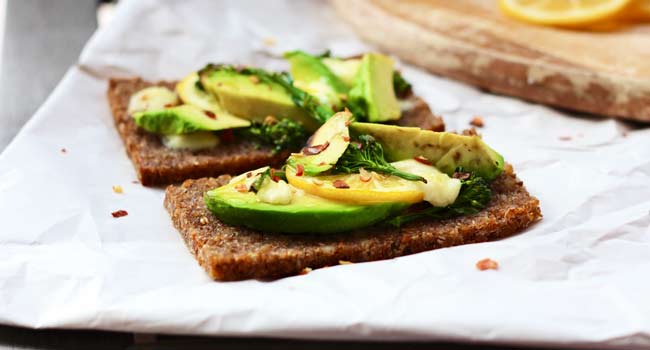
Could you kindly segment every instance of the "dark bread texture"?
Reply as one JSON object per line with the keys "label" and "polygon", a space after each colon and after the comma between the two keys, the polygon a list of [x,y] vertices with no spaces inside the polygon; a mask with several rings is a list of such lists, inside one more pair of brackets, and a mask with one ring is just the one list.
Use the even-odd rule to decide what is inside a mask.
{"label": "dark bread texture", "polygon": [[185,181],[182,185],[167,187],[164,205],[170,214],[174,225],[180,232],[187,246],[199,263],[213,279],[227,281],[253,278],[266,279],[298,274],[306,268],[317,268],[336,265],[341,261],[360,262],[387,259],[434,249],[464,244],[490,241],[513,235],[541,218],[541,213],[538,200],[530,195],[508,165],[505,172],[492,182],[493,198],[488,207],[477,214],[439,221],[423,220],[410,223],[400,228],[377,226],[352,232],[332,235],[297,235],[260,232],[244,228],[227,225],[216,219],[206,207],[203,198],[204,192],[229,182],[230,176]]}
{"label": "dark bread texture", "polygon": [[[278,166],[288,157],[289,152],[272,153],[269,147],[257,147],[251,140],[237,139],[229,143],[223,143],[214,149],[195,151],[169,149],[162,144],[159,136],[147,132],[139,128],[127,112],[130,98],[134,93],[148,86],[164,86],[174,90],[175,82],[146,82],[139,78],[130,79],[110,79],[108,89],[108,99],[116,127],[125,145],[126,151],[133,163],[141,183],[146,186],[157,186],[180,182],[187,179],[215,176],[223,174],[236,174],[267,165]],[[441,118],[433,114],[425,101],[411,94],[408,98],[410,107],[398,122],[402,126],[415,126],[436,131],[444,131],[444,124]]]}

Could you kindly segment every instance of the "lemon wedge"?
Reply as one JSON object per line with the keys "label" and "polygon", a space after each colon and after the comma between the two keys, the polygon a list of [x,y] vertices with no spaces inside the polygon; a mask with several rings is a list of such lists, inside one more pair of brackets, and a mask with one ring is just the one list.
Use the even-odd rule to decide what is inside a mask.
{"label": "lemon wedge", "polygon": [[632,0],[499,0],[499,5],[501,9],[505,14],[529,23],[562,26],[579,26],[592,24],[613,18],[625,9]]}
{"label": "lemon wedge", "polygon": [[424,194],[413,181],[406,180],[395,176],[387,176],[371,172],[362,171],[361,173],[320,176],[309,176],[305,174],[297,175],[297,170],[291,166],[287,168],[286,174],[289,184],[312,195],[341,202],[360,204],[399,203],[417,203],[423,200]]}

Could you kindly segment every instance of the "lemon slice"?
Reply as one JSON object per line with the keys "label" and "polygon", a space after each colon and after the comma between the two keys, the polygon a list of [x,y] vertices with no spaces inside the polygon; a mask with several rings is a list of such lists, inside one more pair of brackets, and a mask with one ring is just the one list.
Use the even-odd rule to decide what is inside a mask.
{"label": "lemon slice", "polygon": [[424,194],[413,181],[409,181],[398,177],[381,175],[373,172],[363,172],[359,174],[344,174],[321,176],[308,176],[304,174],[297,176],[296,168],[288,167],[286,173],[289,184],[310,194],[332,200],[357,204],[402,203],[416,203],[422,201]]}
{"label": "lemon slice", "polygon": [[510,16],[530,23],[551,25],[568,26],[577,26],[591,24],[614,17],[626,7],[631,0],[499,0],[499,5],[502,11]]}

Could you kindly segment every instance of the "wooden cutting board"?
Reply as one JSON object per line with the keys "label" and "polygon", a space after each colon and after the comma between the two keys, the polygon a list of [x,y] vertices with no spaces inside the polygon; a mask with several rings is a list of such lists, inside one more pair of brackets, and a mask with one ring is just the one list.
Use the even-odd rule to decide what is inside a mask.
{"label": "wooden cutting board", "polygon": [[499,12],[495,0],[354,0],[332,0],[336,10],[364,39],[410,63],[423,67],[434,73],[460,80],[492,91],[546,104],[597,114],[646,122],[650,122],[650,25],[636,25],[619,28],[615,31],[590,32],[529,25],[506,17]]}

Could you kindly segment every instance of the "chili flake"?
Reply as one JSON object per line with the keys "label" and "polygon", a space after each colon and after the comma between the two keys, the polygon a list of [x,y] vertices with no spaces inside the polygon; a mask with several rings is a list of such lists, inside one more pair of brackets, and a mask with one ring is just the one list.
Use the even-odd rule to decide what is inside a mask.
{"label": "chili flake", "polygon": [[472,120],[470,121],[470,125],[478,127],[483,127],[484,125],[484,120],[479,116],[474,116]]}
{"label": "chili flake", "polygon": [[303,176],[304,172],[304,166],[302,164],[298,163],[296,167],[296,176]]}
{"label": "chili flake", "polygon": [[329,142],[326,141],[324,144],[319,145],[315,145],[303,148],[302,153],[305,155],[315,155],[319,154],[325,150],[329,147]]}
{"label": "chili flake", "polygon": [[427,165],[432,165],[432,163],[426,158],[422,156],[417,156],[413,159],[420,163]]}
{"label": "chili flake", "polygon": [[476,265],[477,269],[484,271],[489,269],[496,270],[498,269],[498,262],[490,259],[488,257],[477,262]]}
{"label": "chili flake", "polygon": [[124,210],[118,210],[116,211],[111,213],[111,215],[115,218],[123,217],[128,215],[128,212]]}
{"label": "chili flake", "polygon": [[217,116],[215,115],[216,114],[210,111],[206,110],[205,109],[204,113],[207,117],[213,119],[217,119]]}
{"label": "chili flake", "polygon": [[340,189],[349,189],[350,187],[345,181],[338,179],[334,181],[333,184],[334,187]]}

